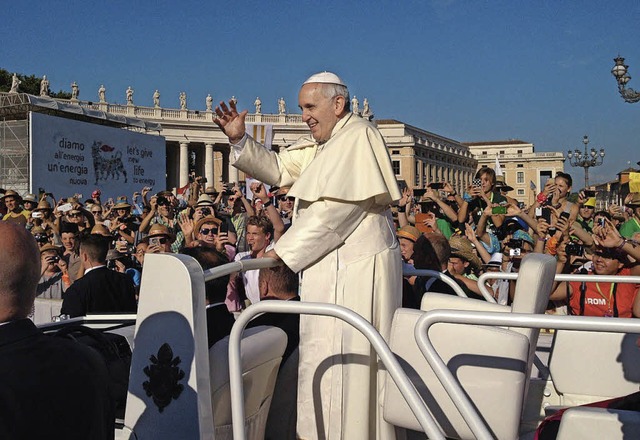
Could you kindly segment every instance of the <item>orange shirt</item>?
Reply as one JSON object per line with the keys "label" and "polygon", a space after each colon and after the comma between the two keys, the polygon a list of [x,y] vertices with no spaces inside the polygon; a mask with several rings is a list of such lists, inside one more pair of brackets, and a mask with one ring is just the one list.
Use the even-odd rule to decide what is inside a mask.
{"label": "orange shirt", "polygon": [[[632,311],[635,298],[638,293],[638,289],[640,285],[627,283],[586,282],[584,284],[586,288],[584,295],[584,316],[595,316],[599,317],[608,316],[614,316],[614,309],[617,308],[618,313],[618,317],[624,317],[629,318],[633,317]],[[581,301],[582,294],[581,285],[584,283],[578,282],[570,282],[571,290],[570,305],[573,315],[580,315]],[[617,275],[631,275],[629,268],[623,268]],[[593,271],[588,274],[592,275]]]}

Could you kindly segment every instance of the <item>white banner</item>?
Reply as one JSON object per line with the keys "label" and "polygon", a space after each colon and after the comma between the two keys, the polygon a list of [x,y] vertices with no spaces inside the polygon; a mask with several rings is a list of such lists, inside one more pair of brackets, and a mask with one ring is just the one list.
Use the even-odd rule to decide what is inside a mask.
{"label": "white banner", "polygon": [[89,198],[92,191],[99,188],[103,193],[102,200],[106,201],[108,197],[126,196],[130,199],[133,192],[141,190],[144,186],[155,187],[156,192],[166,188],[166,145],[164,137],[140,133],[127,130],[30,112],[30,154],[31,158],[30,181],[31,192],[36,193],[42,188],[58,197],[69,197],[76,193],[82,194],[85,199]]}

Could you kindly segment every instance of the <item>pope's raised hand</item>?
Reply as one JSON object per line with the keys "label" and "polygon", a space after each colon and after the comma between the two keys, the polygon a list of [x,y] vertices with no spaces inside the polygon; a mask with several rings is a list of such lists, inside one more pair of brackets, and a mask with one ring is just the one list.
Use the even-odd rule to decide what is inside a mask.
{"label": "pope's raised hand", "polygon": [[245,118],[248,112],[247,109],[238,114],[235,101],[230,99],[228,107],[222,100],[220,103],[215,109],[215,116],[213,120],[216,123],[229,139],[230,143],[237,143],[241,140],[245,133]]}

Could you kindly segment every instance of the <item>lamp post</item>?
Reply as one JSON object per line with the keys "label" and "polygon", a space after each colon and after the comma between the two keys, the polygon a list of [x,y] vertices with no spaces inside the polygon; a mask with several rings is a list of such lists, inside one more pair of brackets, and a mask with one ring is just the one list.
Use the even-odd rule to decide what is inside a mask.
{"label": "lamp post", "polygon": [[619,93],[626,102],[631,103],[635,103],[640,101],[640,93],[630,88],[626,88],[626,85],[632,77],[628,73],[628,67],[630,66],[624,64],[624,58],[619,56],[614,59],[615,64],[611,72],[616,79],[618,84]]}
{"label": "lamp post", "polygon": [[577,149],[573,151],[569,150],[567,156],[571,166],[584,168],[585,176],[585,188],[589,188],[589,176],[588,172],[589,168],[598,166],[602,164],[605,154],[604,148],[601,148],[599,152],[593,148],[588,152],[587,146],[589,142],[589,138],[586,134],[583,139],[584,147],[584,153]]}

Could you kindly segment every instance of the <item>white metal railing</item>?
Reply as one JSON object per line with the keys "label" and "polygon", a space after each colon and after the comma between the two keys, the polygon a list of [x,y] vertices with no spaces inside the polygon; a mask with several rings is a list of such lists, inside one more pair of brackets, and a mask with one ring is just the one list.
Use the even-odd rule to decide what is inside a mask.
{"label": "white metal railing", "polygon": [[458,381],[448,368],[429,339],[428,333],[431,326],[437,323],[446,323],[529,328],[550,328],[561,330],[598,331],[620,333],[640,333],[640,320],[576,316],[565,316],[491,312],[451,310],[435,310],[427,312],[417,321],[414,333],[418,346],[441,383],[473,433],[479,439],[493,439],[492,435],[474,406]]}
{"label": "white metal railing", "polygon": [[394,381],[429,439],[444,440],[444,435],[428,411],[427,407],[383,338],[371,324],[358,314],[347,308],[332,304],[304,302],[297,303],[282,301],[265,301],[253,305],[244,310],[237,319],[232,328],[229,341],[229,367],[233,436],[234,440],[244,440],[246,436],[245,430],[244,397],[242,378],[240,344],[243,331],[250,320],[258,314],[267,313],[307,314],[312,315],[329,316],[342,320],[359,330],[369,341],[391,377]]}
{"label": "white metal railing", "polygon": [[402,271],[404,276],[425,276],[434,277],[444,282],[451,287],[452,287],[458,296],[466,298],[468,297],[464,291],[456,281],[452,278],[446,275],[441,272],[431,270],[419,269],[406,269]]}
{"label": "white metal railing", "polygon": [[[640,276],[616,275],[597,275],[575,274],[555,274],[555,281],[560,282],[570,281],[581,282],[596,282],[631,283],[640,284]],[[493,272],[487,272],[480,276],[477,283],[482,296],[489,302],[496,303],[496,301],[486,285],[486,281],[491,279],[506,280],[517,280],[519,274],[517,273]]]}

